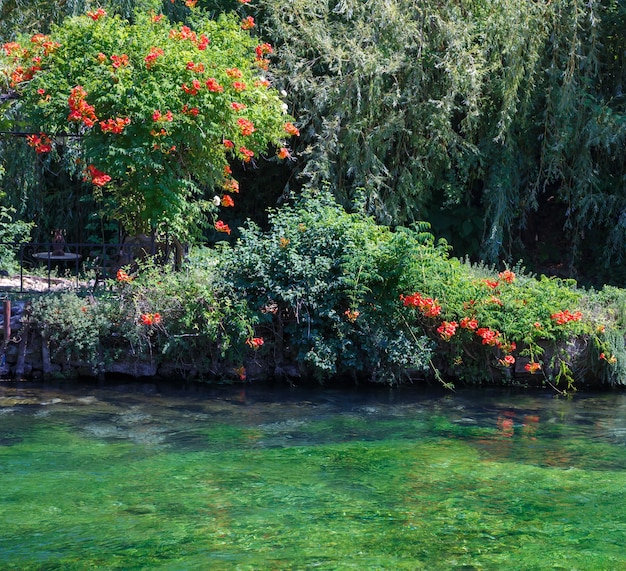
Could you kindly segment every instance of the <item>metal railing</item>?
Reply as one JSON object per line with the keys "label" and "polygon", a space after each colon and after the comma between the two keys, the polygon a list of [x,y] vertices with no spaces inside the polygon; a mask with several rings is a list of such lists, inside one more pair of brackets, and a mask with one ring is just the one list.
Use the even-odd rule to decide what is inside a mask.
{"label": "metal railing", "polygon": [[[23,293],[31,291],[48,292],[63,289],[82,289],[94,291],[99,285],[104,284],[107,278],[114,278],[118,269],[135,261],[150,256],[157,256],[160,263],[168,263],[171,252],[161,244],[150,244],[143,242],[103,243],[66,243],[60,244],[52,242],[0,242],[0,248],[5,254],[12,255],[19,272],[8,276],[0,276],[0,292]],[[37,287],[33,288],[35,282]]]}

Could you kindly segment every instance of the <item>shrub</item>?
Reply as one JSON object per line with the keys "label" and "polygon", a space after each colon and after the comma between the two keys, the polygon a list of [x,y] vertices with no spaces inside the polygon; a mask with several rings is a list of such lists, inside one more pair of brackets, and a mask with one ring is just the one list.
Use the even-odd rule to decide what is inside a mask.
{"label": "shrub", "polygon": [[241,364],[244,359],[246,341],[252,338],[254,318],[248,310],[245,301],[236,298],[225,284],[214,281],[213,254],[205,250],[202,256],[197,256],[185,265],[181,273],[155,266],[152,262],[144,263],[134,279],[117,282],[115,289],[125,305],[132,307],[134,312],[134,321],[140,325],[140,338],[151,354],[159,354],[160,358],[178,363],[186,369],[192,368],[202,373],[222,374],[221,362]]}
{"label": "shrub", "polygon": [[[249,221],[234,246],[224,243],[213,250],[201,250],[177,273],[145,261],[132,276],[122,269],[103,295],[85,300],[73,294],[54,295],[33,303],[32,318],[45,334],[55,355],[96,364],[116,359],[134,357],[156,363],[173,362],[184,372],[246,378],[245,366],[252,362],[274,369],[275,375],[362,379],[392,383],[418,376],[433,375],[446,385],[446,379],[460,379],[469,382],[526,380],[533,377],[564,392],[587,380],[614,384],[626,381],[626,292],[608,286],[599,292],[583,290],[573,281],[527,275],[521,266],[501,271],[449,257],[445,241],[436,242],[424,224],[392,231],[362,214],[345,212],[326,191],[307,191],[292,204],[270,212],[268,231]],[[253,356],[257,350],[265,358],[262,364]],[[298,371],[285,367],[297,363]]]}
{"label": "shrub", "polygon": [[75,293],[50,294],[35,301],[32,306],[32,321],[49,341],[53,358],[69,361],[80,361],[101,368],[114,361],[139,360],[157,365],[167,361],[178,367],[180,373],[198,376],[209,373],[215,376],[233,376],[233,370],[242,364],[246,350],[246,341],[253,338],[253,319],[244,301],[235,299],[224,285],[216,285],[211,277],[210,264],[188,263],[182,272],[177,273],[149,262],[143,263],[137,272],[130,276],[124,269],[119,272],[116,280],[111,280],[107,291],[95,297],[82,298]]}
{"label": "shrub", "polygon": [[51,358],[56,361],[67,362],[79,362],[92,366],[94,372],[102,368],[101,340],[110,334],[110,323],[95,300],[82,298],[72,292],[63,292],[42,296],[32,301],[30,314],[31,324],[38,328],[42,335],[44,343],[49,343]]}
{"label": "shrub", "polygon": [[[595,294],[578,288],[575,281],[526,275],[521,267],[498,272],[491,268],[445,257],[424,257],[420,251],[412,251],[403,280],[406,291],[403,300],[409,318],[420,324],[438,344],[437,365],[452,376],[474,382],[512,379],[512,371],[524,374],[538,374],[544,382],[556,384],[564,383],[568,390],[573,387],[575,378],[580,382],[592,372],[595,378],[615,383],[616,346],[606,328],[607,311]],[[590,309],[595,302],[596,310]]]}
{"label": "shrub", "polygon": [[326,191],[316,192],[308,191],[294,203],[269,214],[270,229],[266,233],[250,221],[241,231],[241,238],[234,247],[224,247],[221,253],[219,269],[222,277],[261,314],[260,330],[275,343],[274,361],[278,368],[287,360],[296,359],[306,374],[312,374],[321,379],[348,374],[355,378],[366,377],[379,381],[394,382],[408,372],[423,371],[427,368],[431,353],[429,343],[419,328],[406,327],[397,309],[398,281],[405,247],[388,228],[377,225],[367,216],[346,213]]}

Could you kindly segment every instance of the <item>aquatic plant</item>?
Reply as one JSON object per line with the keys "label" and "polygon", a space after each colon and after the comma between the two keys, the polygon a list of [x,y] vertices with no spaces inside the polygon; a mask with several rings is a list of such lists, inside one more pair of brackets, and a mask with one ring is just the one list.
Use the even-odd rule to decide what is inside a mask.
{"label": "aquatic plant", "polygon": [[2,461],[0,511],[0,568],[24,571],[104,569],[130,571],[181,569],[382,570],[518,569],[527,571],[546,568],[588,571],[623,568],[625,540],[623,491],[626,484],[623,409],[624,397],[616,393],[556,400],[543,393],[477,392],[440,395],[421,391],[385,390],[362,398],[353,392],[334,391],[299,394],[258,391],[233,389],[212,397],[201,390],[171,394],[161,385],[158,395],[146,396],[137,385],[127,392],[91,387],[86,391],[3,390],[0,396],[0,457]]}

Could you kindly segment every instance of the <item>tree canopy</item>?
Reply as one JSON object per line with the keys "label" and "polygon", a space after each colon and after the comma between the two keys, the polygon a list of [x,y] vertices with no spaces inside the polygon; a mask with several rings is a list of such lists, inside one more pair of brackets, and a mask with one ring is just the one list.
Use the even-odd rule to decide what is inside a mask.
{"label": "tree canopy", "polygon": [[459,248],[492,261],[521,254],[534,243],[536,211],[557,205],[557,231],[566,230],[570,237],[567,244],[571,262],[592,235],[606,262],[620,260],[626,243],[626,193],[623,162],[626,109],[623,88],[625,73],[626,6],[616,0],[565,0],[547,1],[525,0],[414,2],[410,0],[293,0],[287,7],[279,0],[261,0],[265,34],[277,45],[280,73],[294,99],[304,134],[297,149],[304,158],[300,168],[311,187],[327,179],[342,202],[348,205],[359,188],[367,192],[369,210],[385,223],[404,224],[417,219],[431,219],[436,231],[448,235]]}
{"label": "tree canopy", "polygon": [[[198,11],[191,13],[189,25],[172,25],[162,14],[137,12],[132,23],[101,8],[65,20],[61,26],[53,26],[50,35],[36,34],[3,44],[3,68],[10,100],[6,112],[27,136],[28,143],[38,155],[57,154],[71,173],[92,184],[96,197],[110,216],[120,221],[128,232],[150,231],[163,224],[180,235],[189,235],[207,214],[214,213],[218,206],[232,207],[239,183],[231,176],[230,160],[252,165],[259,155],[274,148],[279,158],[288,158],[287,139],[298,133],[278,94],[265,76],[273,48],[269,43],[260,43],[248,31],[255,26],[252,17],[241,19],[230,13],[211,19]],[[217,222],[217,231],[228,231],[226,224]]]}
{"label": "tree canopy", "polygon": [[[626,78],[626,5],[618,0],[256,0],[254,3],[221,0],[102,0],[111,16],[95,24],[128,30],[145,24],[135,17],[134,8],[164,13],[171,22],[181,22],[202,34],[197,21],[198,8],[217,19],[220,13],[236,8],[240,16],[222,16],[233,29],[250,15],[256,23],[246,56],[257,46],[273,45],[271,73],[262,72],[276,88],[286,90],[291,112],[303,134],[295,144],[295,160],[280,168],[274,160],[258,162],[261,168],[249,177],[248,163],[231,162],[238,179],[254,190],[237,203],[260,213],[286,189],[327,184],[344,207],[365,195],[368,213],[393,226],[426,219],[453,244],[457,255],[468,254],[492,262],[534,259],[540,272],[562,266],[562,273],[588,273],[593,266],[593,280],[626,283],[626,271],[620,271],[619,263],[626,245],[626,191],[623,161],[626,102],[622,89]],[[59,193],[48,175],[34,172],[49,164],[21,154],[18,143],[0,140],[0,156],[11,158],[3,186],[13,205],[28,218]],[[23,6],[1,22],[2,40],[14,41],[12,30],[17,24],[31,34],[36,24],[47,26],[42,14],[49,10],[51,21],[78,14],[90,3],[9,0],[3,6]],[[148,44],[135,34],[134,47],[116,46],[114,53],[128,53],[131,65],[108,73],[121,77],[138,69],[146,79],[165,71],[156,67],[148,74],[141,61],[156,42]],[[140,104],[145,117],[157,109],[166,112],[165,96],[173,113],[187,104],[185,92],[156,89],[158,105]],[[198,177],[183,177],[184,191],[176,196],[196,195],[196,188],[204,189]],[[107,120],[126,117],[132,110],[123,107],[106,107]],[[191,80],[190,69],[164,79],[180,87]],[[94,88],[78,82],[87,90],[86,102],[94,106]],[[110,93],[127,89],[126,77]],[[164,24],[164,28],[181,30],[183,24]],[[106,160],[127,161],[120,152]],[[59,170],[50,162],[50,171],[59,179]],[[198,204],[185,198],[180,208]],[[104,173],[110,164],[93,164]]]}

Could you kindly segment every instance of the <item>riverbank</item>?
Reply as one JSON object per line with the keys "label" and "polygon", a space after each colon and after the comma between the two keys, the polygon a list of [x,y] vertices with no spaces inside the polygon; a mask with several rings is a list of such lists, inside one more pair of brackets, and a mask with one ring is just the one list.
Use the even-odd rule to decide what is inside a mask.
{"label": "riverbank", "polygon": [[499,269],[451,257],[449,246],[426,231],[426,225],[390,230],[362,214],[346,212],[327,195],[310,193],[270,214],[269,229],[265,231],[250,223],[240,229],[238,241],[192,251],[179,272],[147,260],[122,269],[95,292],[81,289],[12,299],[26,301],[19,325],[4,342],[7,376],[67,377],[123,374],[135,378],[153,377],[232,382],[270,380],[293,383],[305,381],[398,384],[409,382],[429,382],[450,385],[547,385],[559,392],[581,387],[626,386],[626,290],[606,286],[600,291],[579,288],[575,281],[528,274],[520,264]]}
{"label": "riverbank", "polygon": [[[30,301],[18,300],[10,303],[10,336],[0,352],[0,380],[5,382],[16,381],[23,382],[77,381],[89,384],[95,381],[102,383],[112,379],[125,379],[129,382],[162,383],[182,386],[190,382],[218,385],[225,382],[239,385],[252,384],[263,386],[304,386],[319,385],[321,380],[296,360],[277,363],[268,352],[251,352],[244,362],[213,361],[209,366],[210,352],[203,357],[200,353],[194,363],[164,359],[160,355],[135,353],[130,346],[126,354],[117,352],[115,358],[106,358],[116,339],[100,339],[101,347],[97,350],[102,359],[98,362],[67,358],[66,354],[51,350],[50,341],[39,326],[30,319]],[[528,371],[529,358],[518,357],[513,367],[492,369],[492,382],[478,383],[492,386],[526,388],[546,388],[558,392],[574,389],[596,390],[600,388],[607,388],[607,384],[583,377],[567,387],[552,384],[555,372],[543,371],[551,376],[533,374]],[[455,376],[454,371],[437,369],[430,371],[404,371],[403,382],[424,386],[450,388],[478,384],[471,380]],[[399,384],[395,380],[371,382],[368,378],[349,375],[342,379],[330,377],[322,381],[327,386],[351,386],[372,387],[382,384]],[[568,352],[570,363],[581,361],[588,347],[585,342],[572,340],[562,349]],[[434,354],[432,362],[444,363],[443,355]],[[4,314],[0,318],[0,329],[4,329]],[[547,348],[548,352],[557,353],[554,349]],[[554,358],[547,354],[546,361]],[[76,294],[66,292],[65,296]]]}

